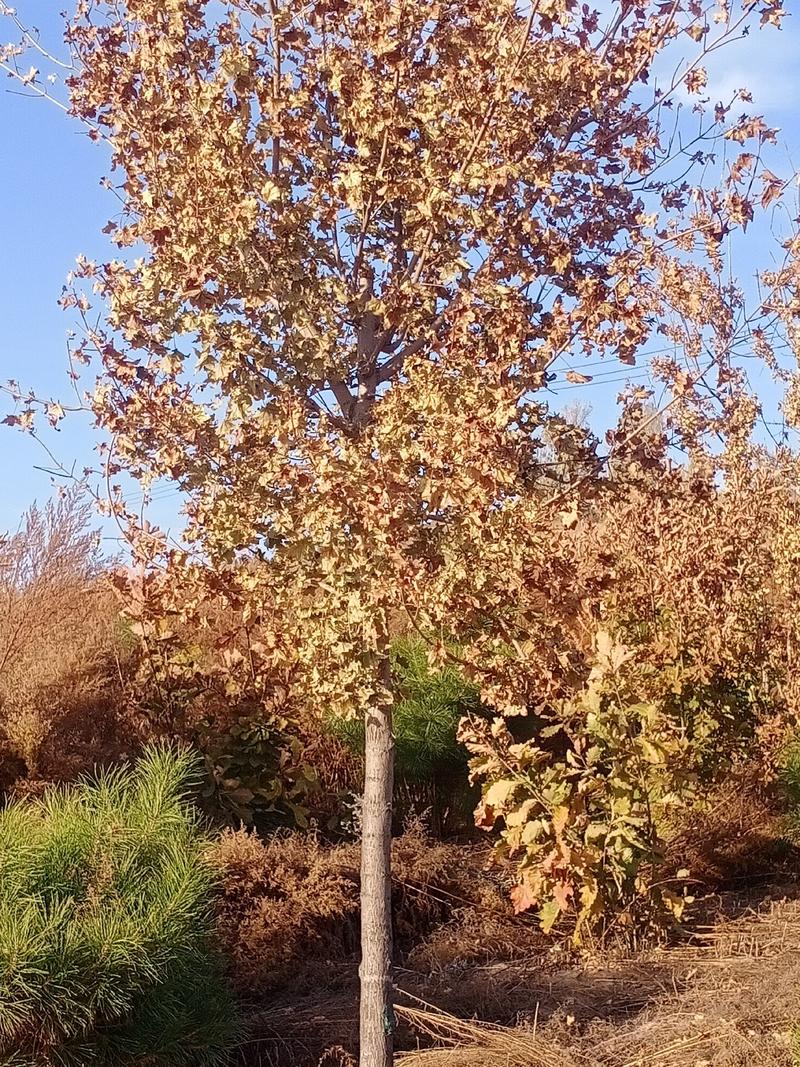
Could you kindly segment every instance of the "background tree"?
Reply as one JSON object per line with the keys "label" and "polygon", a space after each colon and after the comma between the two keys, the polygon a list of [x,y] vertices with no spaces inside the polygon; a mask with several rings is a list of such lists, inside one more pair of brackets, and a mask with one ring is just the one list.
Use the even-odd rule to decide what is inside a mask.
{"label": "background tree", "polygon": [[133,731],[120,720],[125,652],[119,643],[118,604],[104,578],[109,564],[100,556],[99,540],[89,524],[95,516],[91,501],[72,491],[41,509],[32,507],[17,528],[0,542],[0,783],[21,773],[29,779],[65,777],[97,760],[100,748],[106,753],[124,751]]}
{"label": "background tree", "polygon": [[[325,709],[367,717],[362,872],[362,1065],[380,1067],[390,1061],[392,1040],[389,850],[392,767],[391,621],[399,611],[444,654],[434,635],[456,634],[481,681],[482,697],[504,713],[525,708],[524,656],[508,657],[514,608],[497,568],[534,583],[545,571],[522,564],[595,493],[604,463],[641,455],[652,417],[636,419],[637,397],[604,457],[590,438],[551,413],[542,392],[564,354],[633,361],[657,328],[683,356],[658,368],[672,395],[670,433],[689,450],[729,416],[737,382],[730,361],[741,297],[720,280],[722,239],[753,215],[745,193],[757,155],[736,162],[717,189],[693,192],[688,172],[702,173],[718,137],[761,143],[773,135],[758,117],[728,122],[729,101],[700,114],[700,132],[689,150],[668,134],[671,95],[679,88],[699,95],[706,82],[702,56],[738,34],[755,7],[649,2],[615,5],[609,19],[567,0],[437,0],[429,6],[388,0],[315,0],[298,8],[255,0],[82,0],[66,31],[75,66],[69,81],[70,109],[110,146],[121,212],[106,228],[126,256],[101,265],[83,260],[63,301],[82,315],[86,333],[73,358],[98,368],[90,406],[107,439],[105,462],[113,508],[162,601],[162,614],[189,616],[208,598],[242,604],[261,635],[257,654],[279,665],[290,649],[296,684]],[[128,512],[113,480],[122,470],[144,484],[172,478],[187,496],[186,525],[180,548]],[[671,85],[645,90],[655,59],[668,48],[682,61]],[[2,60],[35,90],[43,84],[11,48]],[[544,461],[560,469],[566,456],[575,461],[576,479],[543,480]],[[105,326],[90,318],[85,280],[106,307]],[[763,22],[781,21],[777,0],[756,5]],[[172,591],[189,577],[197,596],[178,603]],[[24,399],[17,420],[30,419]]]}

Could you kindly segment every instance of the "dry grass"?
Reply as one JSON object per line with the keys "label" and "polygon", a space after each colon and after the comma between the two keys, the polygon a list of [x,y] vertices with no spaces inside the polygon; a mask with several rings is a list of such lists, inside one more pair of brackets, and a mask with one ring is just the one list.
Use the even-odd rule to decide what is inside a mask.
{"label": "dry grass", "polygon": [[[532,982],[525,1021],[518,1027],[506,1027],[474,1021],[466,1024],[449,1013],[402,1009],[405,1018],[427,1039],[436,1038],[443,1047],[413,1051],[401,1058],[410,1067],[499,1067],[503,1065],[569,1067],[788,1067],[793,1064],[792,1031],[800,1019],[800,901],[788,899],[768,902],[735,918],[721,917],[717,923],[697,930],[686,943],[643,953],[634,960],[611,960],[585,965],[579,972],[557,973],[550,979],[551,996],[541,1000],[537,983]],[[729,898],[724,902],[732,909],[737,901]],[[565,996],[571,984],[577,996]]]}
{"label": "dry grass", "polygon": [[[399,968],[399,1062],[406,1067],[790,1067],[793,1063],[792,1032],[800,1017],[800,901],[789,897],[756,903],[740,895],[717,897],[717,916],[670,945],[637,953],[605,952],[579,965],[545,952],[533,957],[489,964],[453,962],[433,973]],[[242,1062],[269,1067],[315,1067],[325,1045],[338,1046],[337,1056],[352,1054],[356,1043],[356,989],[353,963],[346,982],[340,974],[329,991],[324,980],[304,995],[283,995],[258,1017],[257,1056],[246,1055]]]}
{"label": "dry grass", "polygon": [[522,1030],[466,1020],[438,1011],[420,1001],[412,1006],[400,1004],[396,1013],[418,1034],[435,1043],[437,1047],[419,1050],[401,1055],[398,1062],[419,1064],[419,1067],[459,1067],[475,1062],[476,1053],[485,1064],[511,1067],[564,1067],[578,1062],[568,1057],[564,1051],[540,1038],[535,1030]]}

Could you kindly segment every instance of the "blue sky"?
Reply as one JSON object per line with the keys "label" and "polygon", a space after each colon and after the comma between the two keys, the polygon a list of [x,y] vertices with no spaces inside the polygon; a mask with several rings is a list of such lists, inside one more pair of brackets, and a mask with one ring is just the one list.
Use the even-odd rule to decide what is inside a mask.
{"label": "blue sky", "polygon": [[[72,321],[56,305],[64,280],[79,252],[98,259],[110,254],[101,230],[117,203],[100,185],[106,159],[103,148],[89,141],[79,126],[50,104],[14,94],[15,83],[3,77],[0,85],[0,380],[12,378],[45,394],[66,396],[66,336]],[[781,127],[786,146],[775,152],[769,165],[780,174],[790,172],[790,158],[800,168],[800,26],[795,14],[780,33],[771,30],[754,33],[748,41],[721,50],[710,73],[709,95],[723,99],[745,84],[754,94],[753,113],[764,113],[768,123]],[[17,433],[0,426],[0,530],[15,527],[23,510],[37,498],[41,501],[51,494],[51,476],[36,468],[49,462],[39,445]],[[61,432],[48,436],[48,443],[63,464],[80,469],[93,463],[93,435],[87,423],[79,417],[66,420]],[[61,46],[61,24],[55,0],[18,0],[17,9],[23,22],[39,27],[43,41]],[[609,417],[619,383],[564,389],[558,400],[591,403],[598,426]],[[767,255],[768,233],[756,232],[736,250],[736,271],[748,278]],[[174,520],[175,497],[165,496],[154,507],[155,520]],[[0,42],[12,38],[10,28],[0,18]],[[785,5],[791,13],[796,4],[790,0]]]}
{"label": "blue sky", "polygon": [[[66,373],[66,337],[71,321],[56,305],[66,276],[79,252],[101,255],[107,246],[100,231],[112,206],[99,184],[103,172],[104,152],[88,140],[77,123],[68,121],[63,113],[45,101],[24,98],[11,92],[16,83],[4,77],[0,82],[0,356],[0,379],[14,378],[47,394],[65,395],[68,384]],[[3,428],[0,437],[0,469],[2,473],[2,499],[0,503],[0,529],[12,527],[33,499],[45,500],[51,493],[51,477],[35,468],[49,462],[41,447],[21,434]],[[81,418],[48,438],[61,461],[80,469],[92,462],[92,434]],[[20,16],[41,28],[42,38],[61,43],[61,23],[53,0],[37,0],[19,5]],[[4,41],[11,36],[1,21]]]}
{"label": "blue sky", "polygon": [[[14,379],[42,394],[62,397],[71,395],[67,376],[66,339],[73,320],[56,305],[66,278],[80,252],[98,260],[113,254],[101,230],[118,205],[112,194],[100,187],[107,159],[105,147],[89,141],[80,125],[48,102],[15,95],[16,83],[4,77],[0,79],[0,357],[0,380]],[[52,494],[52,477],[38,467],[52,465],[41,445],[17,432],[0,426],[0,530],[16,527],[22,512],[35,500],[42,502]],[[64,465],[79,471],[94,464],[94,436],[85,415],[66,418],[60,430],[46,435],[47,445]],[[16,9],[25,24],[38,26],[42,41],[61,47],[62,23],[55,0],[21,0]],[[155,506],[154,518],[174,519],[174,498]],[[0,18],[0,41],[12,38]],[[112,537],[116,531],[108,526],[106,532]]]}

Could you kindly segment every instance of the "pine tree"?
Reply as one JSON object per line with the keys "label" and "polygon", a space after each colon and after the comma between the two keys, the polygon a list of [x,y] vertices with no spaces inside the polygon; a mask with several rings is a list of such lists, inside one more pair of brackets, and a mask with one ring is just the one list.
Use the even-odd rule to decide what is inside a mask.
{"label": "pine tree", "polygon": [[194,760],[188,753],[153,749],[133,768],[117,769],[70,788],[52,790],[40,800],[12,802],[0,814],[0,1063],[9,1067],[118,1067],[144,1063],[174,1067],[208,1067],[219,1062],[233,1037],[233,1007],[211,939],[213,872],[203,859],[204,839],[185,795],[194,775]]}

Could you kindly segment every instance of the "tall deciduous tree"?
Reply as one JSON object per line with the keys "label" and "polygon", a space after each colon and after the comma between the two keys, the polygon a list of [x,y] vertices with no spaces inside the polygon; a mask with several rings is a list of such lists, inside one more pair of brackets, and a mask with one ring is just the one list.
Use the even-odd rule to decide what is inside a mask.
{"label": "tall deciduous tree", "polygon": [[[398,612],[426,632],[453,632],[446,605],[472,605],[476,655],[490,637],[507,642],[511,605],[481,599],[492,562],[512,567],[517,547],[547,538],[552,521],[572,524],[578,494],[590,490],[604,461],[590,438],[550,412],[543,392],[565,356],[606,358],[630,365],[658,328],[680,356],[658,368],[673,395],[674,430],[688,446],[713,413],[698,392],[709,387],[713,404],[727,396],[739,296],[720,281],[723,238],[753,215],[747,198],[758,153],[743,153],[716,189],[692,190],[718,138],[759,143],[773,135],[758,117],[729,120],[730,101],[705,108],[703,55],[738,34],[751,14],[779,23],[778,0],[733,9],[726,2],[621,2],[605,17],[570,0],[312,0],[289,5],[285,0],[82,0],[66,32],[73,57],[69,107],[111,148],[121,210],[106,230],[127,255],[103,265],[82,261],[65,301],[83,314],[87,333],[74,356],[100,369],[90,406],[108,438],[108,479],[123,469],[147,485],[162,477],[177,481],[188,501],[184,542],[178,549],[113,501],[141,560],[160,564],[153,581],[168,601],[172,574],[196,581],[196,600],[226,595],[262,626],[259,656],[279,662],[289,648],[311,697],[346,714],[365,714],[367,750],[363,817],[361,1065],[383,1067],[392,1057],[390,874],[392,685],[387,651]],[[674,93],[694,95],[697,125],[689,148],[673,131]],[[627,420],[610,448],[616,459],[642,444],[653,419]],[[519,700],[508,671],[484,682],[485,693],[502,711]],[[51,91],[13,48],[2,59],[32,90]],[[648,89],[654,65],[665,51],[680,61],[673,82]],[[90,317],[86,279],[107,308],[104,327]],[[570,381],[590,379],[573,367]]]}

